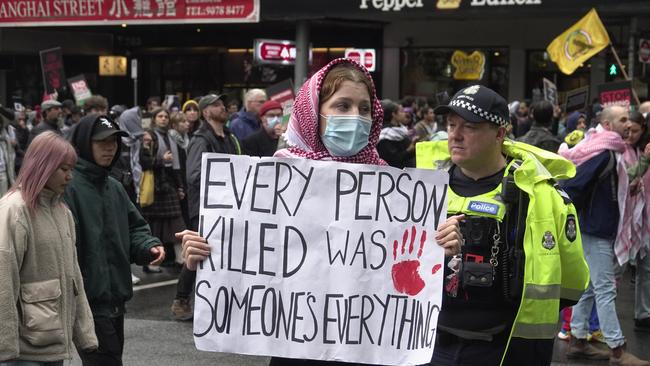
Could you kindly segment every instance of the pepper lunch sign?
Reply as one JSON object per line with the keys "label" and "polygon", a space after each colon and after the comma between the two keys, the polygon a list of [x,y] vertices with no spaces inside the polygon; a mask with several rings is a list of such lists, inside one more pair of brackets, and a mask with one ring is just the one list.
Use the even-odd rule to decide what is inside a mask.
{"label": "pepper lunch sign", "polygon": [[357,62],[366,67],[369,72],[373,72],[376,71],[376,49],[364,49],[346,48],[345,51],[345,58],[351,59]]}

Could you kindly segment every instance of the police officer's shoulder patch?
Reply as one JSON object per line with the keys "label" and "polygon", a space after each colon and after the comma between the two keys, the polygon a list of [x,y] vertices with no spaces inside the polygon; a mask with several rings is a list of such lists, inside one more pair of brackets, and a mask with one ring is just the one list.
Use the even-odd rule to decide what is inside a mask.
{"label": "police officer's shoulder patch", "polygon": [[542,241],[542,244],[544,248],[550,250],[554,248],[556,244],[555,239],[551,231],[546,231],[544,234]]}
{"label": "police officer's shoulder patch", "polygon": [[567,239],[571,242],[575,241],[577,237],[577,227],[576,220],[574,215],[571,214],[567,216],[567,217],[565,225],[565,235]]}

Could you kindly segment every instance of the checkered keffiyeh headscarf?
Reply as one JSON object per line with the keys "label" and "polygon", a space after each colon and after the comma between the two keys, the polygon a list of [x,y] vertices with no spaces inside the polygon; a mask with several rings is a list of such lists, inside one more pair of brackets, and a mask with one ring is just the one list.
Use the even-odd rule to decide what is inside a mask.
{"label": "checkered keffiyeh headscarf", "polygon": [[[367,69],[358,63],[349,59],[340,58],[332,61],[320,70],[304,83],[297,95],[290,118],[285,138],[290,147],[276,152],[274,156],[279,157],[301,157],[316,160],[329,160],[354,163],[382,165],[387,165],[378,155],[376,148],[383,120],[383,111],[377,97],[373,81]],[[368,145],[355,155],[348,157],[340,157],[332,156],[321,141],[319,129],[319,112],[320,102],[319,97],[322,83],[329,71],[338,65],[347,63],[354,66],[364,73],[371,82],[372,124]]]}

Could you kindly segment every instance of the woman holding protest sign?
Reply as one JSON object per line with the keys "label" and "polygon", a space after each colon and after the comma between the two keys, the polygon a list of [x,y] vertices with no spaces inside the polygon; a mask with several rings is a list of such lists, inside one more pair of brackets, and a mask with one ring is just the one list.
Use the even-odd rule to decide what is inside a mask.
{"label": "woman holding protest sign", "polygon": [[[364,67],[349,59],[336,59],[321,69],[304,84],[297,95],[285,137],[290,148],[277,151],[274,157],[299,158],[376,165],[387,165],[379,156],[376,149],[383,120],[383,112],[375,91],[374,84],[369,73]],[[193,269],[209,255],[210,247],[205,239],[191,231],[184,231],[176,235],[183,241],[183,256],[189,269]],[[455,255],[459,250],[462,239],[459,228],[459,221],[463,216],[453,216],[439,226],[436,236],[437,243],[444,248],[446,255]],[[320,364],[327,361],[292,360],[273,358],[270,365]]]}

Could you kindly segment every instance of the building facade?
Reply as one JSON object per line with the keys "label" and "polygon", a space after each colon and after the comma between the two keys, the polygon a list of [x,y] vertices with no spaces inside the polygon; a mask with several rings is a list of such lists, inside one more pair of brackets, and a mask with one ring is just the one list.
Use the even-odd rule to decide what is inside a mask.
{"label": "building facade", "polygon": [[[647,96],[649,75],[637,58],[639,38],[650,38],[650,2],[621,0],[363,0],[259,0],[259,22],[233,23],[189,22],[185,24],[149,24],[71,25],[75,23],[35,20],[19,27],[0,25],[0,103],[7,104],[17,100],[28,105],[38,104],[44,90],[38,50],[62,47],[66,78],[83,73],[92,92],[107,96],[112,104],[143,104],[147,97],[175,94],[182,100],[214,91],[240,95],[242,90],[253,87],[265,87],[296,76],[292,65],[262,65],[254,62],[253,46],[256,39],[294,40],[307,37],[312,49],[311,62],[306,74],[313,72],[334,58],[343,56],[345,47],[376,49],[376,70],[373,75],[381,97],[395,99],[408,95],[430,97],[442,92],[452,93],[468,83],[479,83],[490,86],[510,99],[532,98],[545,78],[554,81],[562,92],[590,85],[593,96],[598,85],[621,77],[609,75],[609,67],[614,61],[611,50],[604,50],[570,76],[560,73],[545,52],[545,46],[593,7],[597,9],[627,70],[638,79],[637,90],[641,97]],[[138,62],[137,82],[131,77],[130,70],[123,76],[100,76],[98,56],[119,55]],[[60,98],[70,97],[70,90],[60,90]],[[307,30],[295,26],[299,22],[308,24]]]}

